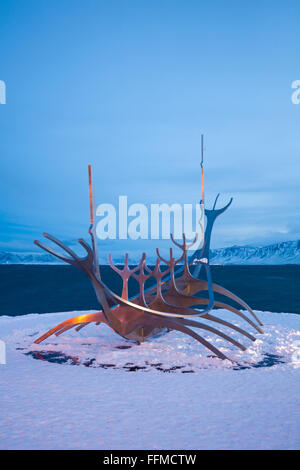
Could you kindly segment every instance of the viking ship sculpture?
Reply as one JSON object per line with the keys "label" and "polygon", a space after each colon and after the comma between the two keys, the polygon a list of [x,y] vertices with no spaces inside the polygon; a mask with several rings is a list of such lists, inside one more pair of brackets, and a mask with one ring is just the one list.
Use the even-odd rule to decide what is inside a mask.
{"label": "viking ship sculpture", "polygon": [[[44,232],[43,236],[58,245],[68,256],[59,253],[38,241],[33,242],[38,246],[59,259],[76,267],[87,275],[92,284],[101,308],[98,312],[76,316],[65,321],[56,326],[37,339],[35,343],[40,343],[53,334],[57,336],[73,328],[78,331],[91,323],[108,325],[115,333],[128,340],[140,343],[163,333],[175,330],[185,334],[195,339],[220,359],[228,359],[224,353],[192,329],[209,331],[217,338],[221,338],[244,351],[246,347],[230,335],[230,329],[250,340],[255,341],[253,334],[226,320],[220,315],[210,312],[215,308],[228,310],[237,316],[259,333],[263,333],[261,328],[262,324],[250,307],[236,295],[212,281],[209,259],[209,252],[212,229],[215,221],[230,205],[232,198],[224,208],[216,209],[217,197],[211,210],[205,208],[206,224],[203,247],[188,258],[187,250],[197,241],[197,234],[193,243],[187,244],[185,234],[181,245],[171,234],[172,241],[182,252],[180,257],[175,259],[171,247],[169,259],[162,258],[158,248],[156,264],[152,269],[147,266],[144,252],[138,265],[130,269],[128,254],[125,254],[123,269],[117,268],[113,263],[111,255],[108,256],[110,266],[121,277],[123,284],[121,297],[112,291],[102,280],[99,265],[95,230],[91,170],[89,164],[89,187],[91,224],[89,230],[91,246],[82,239],[77,240],[86,252],[86,256],[80,257],[60,240]],[[128,282],[131,277],[138,281],[139,293],[129,299],[128,292]],[[215,300],[215,292],[232,301],[240,308],[233,306],[225,301]],[[228,328],[228,335],[211,325],[218,324]],[[202,173],[202,203],[204,203],[203,156],[201,165]],[[150,288],[145,288],[146,281],[151,278],[155,281]],[[164,270],[159,269],[162,261],[166,266]]]}

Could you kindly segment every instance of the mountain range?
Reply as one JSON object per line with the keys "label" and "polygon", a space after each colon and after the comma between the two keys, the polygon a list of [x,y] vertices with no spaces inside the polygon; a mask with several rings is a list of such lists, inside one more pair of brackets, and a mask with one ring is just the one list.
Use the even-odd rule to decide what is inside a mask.
{"label": "mountain range", "polygon": [[[210,253],[210,260],[211,264],[242,265],[263,265],[300,264],[300,240],[282,242],[260,247],[252,246],[233,246],[224,248],[212,249]],[[14,252],[0,251],[0,264],[59,264],[63,263],[58,260],[49,254],[45,253],[31,252]],[[130,259],[132,263],[136,263],[140,259],[141,253],[137,252],[135,253],[130,253]],[[123,254],[116,252],[112,254],[116,263],[122,263],[123,258]],[[107,255],[100,256],[100,264],[107,264]],[[148,264],[156,262],[153,256],[147,258]]]}

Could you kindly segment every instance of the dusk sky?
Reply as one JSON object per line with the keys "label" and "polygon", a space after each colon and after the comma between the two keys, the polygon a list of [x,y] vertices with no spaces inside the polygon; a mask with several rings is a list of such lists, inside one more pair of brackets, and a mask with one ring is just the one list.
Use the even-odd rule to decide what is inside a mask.
{"label": "dusk sky", "polygon": [[[231,207],[216,223],[211,247],[249,244],[260,245],[299,238],[300,105],[292,104],[292,82],[300,78],[300,1],[261,1],[257,2],[181,0],[115,1],[26,1],[0,0],[0,34],[1,48],[0,79],[6,83],[6,105],[0,105],[1,198],[0,209],[1,250],[35,250],[32,241],[46,231],[65,239],[85,236],[89,225],[87,165],[92,163],[96,203],[116,203],[119,195],[128,195],[128,203],[197,203],[201,197],[200,135],[205,134],[205,171],[206,203],[209,208],[217,193],[221,193],[219,205],[225,204],[232,195],[234,199]],[[119,245],[117,240],[110,243],[114,249]]]}

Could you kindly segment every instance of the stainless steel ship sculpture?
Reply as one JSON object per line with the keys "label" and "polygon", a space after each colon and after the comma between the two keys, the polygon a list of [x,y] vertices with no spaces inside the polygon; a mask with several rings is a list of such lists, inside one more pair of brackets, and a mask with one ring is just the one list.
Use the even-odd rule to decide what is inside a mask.
{"label": "stainless steel ship sculpture", "polygon": [[[91,223],[89,230],[91,246],[82,239],[77,240],[85,250],[87,256],[81,257],[58,239],[46,233],[42,235],[57,245],[69,256],[62,255],[35,239],[34,243],[52,255],[76,267],[85,273],[91,281],[101,308],[99,312],[76,316],[61,323],[50,330],[36,340],[36,345],[55,333],[57,336],[73,328],[78,331],[87,325],[93,323],[97,325],[104,323],[123,338],[140,343],[161,333],[166,333],[173,329],[192,337],[221,359],[228,359],[224,353],[192,329],[208,331],[217,337],[222,338],[243,351],[246,347],[230,335],[230,329],[255,342],[255,336],[236,325],[223,319],[222,314],[210,313],[215,307],[228,310],[237,316],[259,333],[263,333],[261,328],[262,324],[250,307],[233,293],[217,284],[213,283],[209,261],[209,252],[212,229],[215,221],[230,205],[232,198],[224,208],[216,209],[217,196],[212,209],[205,209],[206,223],[203,247],[188,258],[187,251],[196,242],[197,236],[191,244],[187,245],[185,235],[183,235],[183,244],[178,243],[171,234],[172,241],[182,252],[181,256],[175,260],[171,247],[169,259],[164,259],[157,248],[156,266],[151,270],[146,264],[146,255],[143,254],[138,265],[133,268],[129,267],[128,254],[125,254],[124,265],[122,269],[117,268],[113,263],[111,255],[108,256],[110,266],[122,279],[123,285],[121,297],[112,291],[102,280],[99,265],[95,230],[91,170],[89,165],[89,184]],[[135,296],[128,298],[128,281],[132,277],[139,283],[139,293]],[[232,301],[239,307],[232,306],[225,301],[215,300],[215,292]],[[211,325],[218,324],[227,327],[228,335]],[[145,289],[145,283],[152,277],[155,283],[149,288]],[[203,164],[202,159],[202,203],[204,203]],[[167,268],[161,272],[160,265],[162,261]]]}

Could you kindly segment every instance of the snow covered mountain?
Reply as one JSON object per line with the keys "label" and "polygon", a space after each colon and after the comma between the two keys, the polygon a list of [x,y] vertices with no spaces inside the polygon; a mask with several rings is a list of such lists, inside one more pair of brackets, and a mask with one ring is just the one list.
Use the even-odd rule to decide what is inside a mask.
{"label": "snow covered mountain", "polygon": [[[270,265],[287,264],[300,264],[300,239],[293,241],[288,241],[260,247],[248,246],[235,246],[211,250],[211,264],[250,264],[259,265],[266,264]],[[0,251],[0,264],[65,264],[49,254],[45,253],[31,252],[12,252]],[[131,262],[139,262],[141,252],[129,253]],[[123,258],[123,253],[115,251],[113,255],[115,262],[122,262]],[[103,252],[103,256],[100,255],[100,264],[107,264],[107,254]],[[155,259],[150,256],[147,263],[155,262]]]}
{"label": "snow covered mountain", "polygon": [[232,247],[216,249],[211,251],[211,264],[250,264],[259,265],[266,264],[270,265],[287,264],[300,264],[300,240],[282,242],[266,246],[259,247],[247,246],[232,246]]}
{"label": "snow covered mountain", "polygon": [[0,264],[64,264],[49,254],[30,252],[12,252],[0,251]]}

